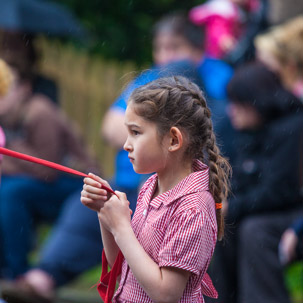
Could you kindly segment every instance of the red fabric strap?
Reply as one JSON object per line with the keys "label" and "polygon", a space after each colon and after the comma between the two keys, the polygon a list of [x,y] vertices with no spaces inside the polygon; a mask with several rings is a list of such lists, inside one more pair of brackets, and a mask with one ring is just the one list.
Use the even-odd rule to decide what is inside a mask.
{"label": "red fabric strap", "polygon": [[[39,158],[31,156],[21,153],[8,149],[1,147],[0,148],[0,154],[2,154],[8,156],[13,157],[24,160],[42,165],[58,170],[68,173],[84,177],[90,177],[86,174],[78,171],[59,164]],[[111,193],[115,195],[116,195],[114,191],[107,187],[102,184],[102,188]]]}
{"label": "red fabric strap", "polygon": [[100,296],[104,302],[105,303],[111,303],[115,291],[117,279],[120,274],[121,274],[122,264],[124,257],[120,250],[118,254],[114,264],[111,270],[108,273],[108,263],[104,250],[102,252],[102,271],[101,275],[100,282],[97,288],[98,291]]}

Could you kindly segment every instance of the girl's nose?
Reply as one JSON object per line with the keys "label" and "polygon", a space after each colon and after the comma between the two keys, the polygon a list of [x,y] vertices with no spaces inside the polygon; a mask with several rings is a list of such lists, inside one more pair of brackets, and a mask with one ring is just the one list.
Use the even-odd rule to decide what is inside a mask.
{"label": "girl's nose", "polygon": [[130,152],[132,149],[131,145],[128,139],[129,138],[127,138],[126,142],[125,142],[123,147],[125,151]]}

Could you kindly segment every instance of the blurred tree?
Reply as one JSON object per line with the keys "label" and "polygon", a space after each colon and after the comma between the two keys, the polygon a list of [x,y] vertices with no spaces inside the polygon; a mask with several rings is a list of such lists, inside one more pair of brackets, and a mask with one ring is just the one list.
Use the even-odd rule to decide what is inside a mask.
{"label": "blurred tree", "polygon": [[156,1],[152,0],[89,0],[85,1],[81,0],[54,0],[69,7],[72,11],[92,34],[93,38],[88,47],[90,52],[100,54],[105,58],[115,58],[121,60],[130,60],[135,62],[139,65],[151,62],[151,29],[154,22],[167,13],[178,10],[187,12],[192,7],[205,1],[202,0],[189,0],[185,1],[179,0],[160,0]]}

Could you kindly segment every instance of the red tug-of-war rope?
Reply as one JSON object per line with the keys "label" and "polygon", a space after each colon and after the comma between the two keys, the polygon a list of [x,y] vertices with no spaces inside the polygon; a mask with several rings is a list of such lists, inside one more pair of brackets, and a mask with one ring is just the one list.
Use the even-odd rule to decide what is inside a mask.
{"label": "red tug-of-war rope", "polygon": [[[0,154],[16,158],[35,163],[49,167],[55,169],[68,173],[84,177],[88,177],[90,176],[86,174],[81,172],[67,167],[56,163],[28,155],[21,153],[8,149],[1,147],[0,148]],[[102,183],[102,188],[109,192],[110,193],[116,195],[114,191],[106,186],[105,187]]]}

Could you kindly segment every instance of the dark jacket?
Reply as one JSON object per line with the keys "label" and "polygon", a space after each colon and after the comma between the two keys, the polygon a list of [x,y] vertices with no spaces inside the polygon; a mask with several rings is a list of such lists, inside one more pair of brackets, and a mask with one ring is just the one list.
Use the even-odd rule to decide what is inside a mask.
{"label": "dark jacket", "polygon": [[[268,94],[266,99],[255,97],[252,103],[261,114],[264,120],[262,127],[254,131],[242,131],[237,134],[235,140],[235,146],[237,151],[237,155],[233,164],[232,193],[228,199],[229,203],[227,220],[237,221],[249,215],[265,213],[276,211],[283,211],[299,207],[303,207],[302,188],[303,170],[303,104],[290,93],[281,88],[272,94]],[[232,92],[236,91],[232,88]],[[258,94],[262,89],[261,87]]]}

